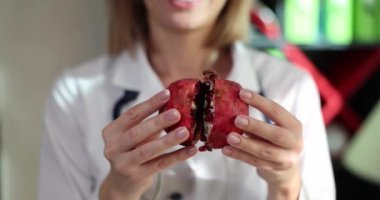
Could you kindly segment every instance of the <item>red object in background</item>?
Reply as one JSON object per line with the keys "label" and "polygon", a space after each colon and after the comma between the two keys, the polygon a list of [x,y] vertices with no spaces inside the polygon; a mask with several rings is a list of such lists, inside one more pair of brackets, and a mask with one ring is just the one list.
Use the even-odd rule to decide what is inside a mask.
{"label": "red object in background", "polygon": [[[379,69],[380,65],[380,47],[369,51],[362,51],[356,52],[351,55],[345,55],[345,59],[341,63],[337,63],[336,66],[340,66],[331,68],[331,78],[330,78],[339,90],[343,97],[346,102],[348,102],[354,94],[358,92],[364,85],[369,78]],[[360,127],[363,121],[355,111],[346,103],[344,106],[342,110],[339,115],[339,118],[345,126],[350,132],[355,133]]]}
{"label": "red object in background", "polygon": [[281,38],[281,30],[276,19],[274,15],[269,8],[263,7],[258,4],[258,6],[257,6],[252,9],[250,19],[251,19],[251,23],[255,25],[261,33],[263,33],[268,39],[275,40],[279,38]]}
{"label": "red object in background", "polygon": [[[298,47],[294,45],[288,44],[284,42],[281,46],[282,50],[289,61],[302,68],[307,70],[311,74],[315,81],[317,85],[320,94],[324,103],[322,106],[322,112],[325,124],[328,125],[340,112],[343,106],[343,102],[342,98],[340,94],[319,71],[317,68]],[[250,14],[251,23],[257,27],[266,37],[274,41],[283,41],[282,37],[281,30],[274,15],[270,17],[271,14],[266,7],[258,6],[251,10],[251,16]]]}
{"label": "red object in background", "polygon": [[332,122],[332,121],[340,112],[343,106],[343,101],[341,95],[335,87],[331,85],[329,81],[325,76],[320,73],[316,67],[297,46],[290,44],[286,44],[283,46],[283,50],[288,60],[302,68],[307,70],[311,74],[314,79],[316,83],[321,96],[324,103],[322,107],[322,112],[324,119],[325,124],[327,125]]}

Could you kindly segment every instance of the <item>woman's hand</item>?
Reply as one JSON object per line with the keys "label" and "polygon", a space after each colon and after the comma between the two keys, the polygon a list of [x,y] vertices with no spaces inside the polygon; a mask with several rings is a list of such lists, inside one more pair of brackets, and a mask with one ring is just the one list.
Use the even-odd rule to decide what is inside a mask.
{"label": "woman's hand", "polygon": [[301,183],[299,163],[301,151],[303,147],[302,132],[302,125],[294,116],[278,104],[259,95],[247,90],[241,90],[240,96],[243,101],[262,112],[272,120],[274,124],[270,124],[245,116],[238,116],[235,120],[235,125],[246,132],[245,137],[235,133],[230,133],[227,138],[228,143],[232,146],[227,146],[223,148],[223,153],[228,156],[242,161],[256,167],[259,175],[267,181],[269,190],[269,199],[297,199],[299,194]]}
{"label": "woman's hand", "polygon": [[152,184],[154,175],[163,170],[195,155],[198,150],[194,147],[188,147],[169,153],[164,153],[170,148],[183,142],[189,137],[189,133],[187,129],[183,127],[177,129],[162,137],[159,137],[160,132],[164,129],[176,123],[180,120],[180,113],[174,109],[165,112],[159,115],[144,121],[143,120],[155,112],[168,101],[170,94],[168,90],[164,90],[146,101],[133,107],[107,126],[103,131],[103,137],[105,144],[104,154],[106,158],[110,163],[111,169],[100,190],[100,199],[105,199],[109,200],[116,199],[139,199],[144,191]]}

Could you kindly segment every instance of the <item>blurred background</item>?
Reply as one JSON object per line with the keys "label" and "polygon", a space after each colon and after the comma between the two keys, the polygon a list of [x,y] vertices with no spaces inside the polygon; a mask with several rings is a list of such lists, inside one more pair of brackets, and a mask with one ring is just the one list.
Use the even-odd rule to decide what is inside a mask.
{"label": "blurred background", "polygon": [[31,200],[36,199],[39,155],[39,151],[43,130],[43,111],[45,101],[55,79],[64,68],[72,67],[101,54],[105,53],[106,27],[105,0],[0,0],[0,122],[1,144],[1,200]]}
{"label": "blurred background", "polygon": [[[365,194],[380,194],[380,147],[377,143],[380,139],[380,0],[267,0],[255,3],[250,16],[252,24],[249,45],[291,62],[309,71],[317,83],[321,96],[322,103],[321,107],[327,128],[330,150],[333,159],[338,195],[338,199],[360,199]],[[107,26],[105,0],[0,0],[0,119],[1,151],[0,168],[1,200],[25,200],[36,199],[39,151],[43,129],[43,111],[45,100],[54,80],[63,69],[72,67],[106,52],[106,30]]]}
{"label": "blurred background", "polygon": [[322,102],[321,108],[327,128],[330,151],[332,157],[337,190],[337,199],[362,199],[366,195],[380,196],[380,144],[380,96],[380,0],[265,0],[257,3],[251,14],[251,20],[253,24],[250,45],[290,61],[311,73],[317,84]]}

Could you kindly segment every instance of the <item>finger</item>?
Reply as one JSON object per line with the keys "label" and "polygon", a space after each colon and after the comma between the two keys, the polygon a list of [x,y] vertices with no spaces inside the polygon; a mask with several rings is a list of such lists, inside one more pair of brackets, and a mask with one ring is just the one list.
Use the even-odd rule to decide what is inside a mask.
{"label": "finger", "polygon": [[278,169],[279,166],[275,163],[261,159],[255,156],[241,150],[233,147],[231,146],[224,146],[222,150],[223,154],[227,156],[241,161],[246,163],[259,169],[261,168],[270,169]]}
{"label": "finger", "polygon": [[227,137],[227,142],[232,146],[236,148],[252,155],[258,158],[271,162],[284,164],[284,163],[288,162],[290,156],[291,156],[289,151],[273,145],[267,142],[257,140],[249,138],[244,137],[236,133],[230,133]]}
{"label": "finger", "polygon": [[127,111],[123,113],[115,120],[109,125],[108,129],[112,132],[118,132],[126,130],[139,123],[146,118],[155,112],[160,108],[168,101],[170,97],[170,93],[169,90],[163,90],[149,99],[145,101],[134,106]]}
{"label": "finger", "polygon": [[147,143],[132,150],[121,155],[122,159],[123,159],[130,164],[129,165],[133,166],[137,166],[142,164],[148,161],[153,159],[158,156],[162,154],[167,150],[172,147],[181,143],[186,140],[189,136],[189,134],[188,130],[184,127],[181,127],[160,138]]}
{"label": "finger", "polygon": [[295,133],[292,133],[284,128],[280,127],[270,124],[248,117],[244,115],[241,115],[237,116],[234,122],[236,126],[246,132],[246,133],[254,135],[264,139],[272,143],[284,148],[289,149],[296,147],[297,143],[297,138],[301,138],[297,136],[296,137]]}
{"label": "finger", "polygon": [[280,105],[275,102],[264,97],[249,90],[243,89],[242,89],[239,94],[242,100],[248,104],[256,108],[262,112],[278,125],[282,127],[284,127],[289,128],[293,130],[298,129],[300,125],[300,123],[293,115]]}
{"label": "finger", "polygon": [[141,142],[136,145],[137,146],[135,147],[140,146],[147,143],[160,137],[162,133],[163,132],[159,132],[152,134],[152,135],[145,139]]}
{"label": "finger", "polygon": [[140,143],[153,135],[158,132],[160,132],[164,129],[173,125],[179,121],[181,116],[177,109],[171,109],[159,115],[149,119],[131,128],[125,132],[123,134],[119,140],[120,146],[120,151],[127,151],[136,147]]}
{"label": "finger", "polygon": [[196,147],[192,146],[193,147],[187,147],[177,150],[173,152],[162,155],[142,165],[143,169],[142,171],[148,175],[156,174],[157,173],[168,168],[177,164],[195,155],[198,151]]}

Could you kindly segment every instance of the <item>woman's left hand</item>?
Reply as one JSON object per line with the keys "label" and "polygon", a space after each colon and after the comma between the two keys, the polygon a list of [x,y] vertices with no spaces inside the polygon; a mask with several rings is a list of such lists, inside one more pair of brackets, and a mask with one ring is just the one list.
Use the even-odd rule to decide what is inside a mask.
{"label": "woman's left hand", "polygon": [[280,105],[257,94],[251,91],[242,89],[239,94],[242,100],[251,106],[259,110],[272,120],[275,124],[269,124],[243,115],[239,116],[235,119],[235,125],[246,133],[244,137],[236,133],[230,133],[227,138],[227,142],[231,145],[223,148],[223,153],[228,156],[244,162],[257,168],[257,172],[263,179],[267,181],[269,190],[269,199],[298,199],[301,183],[299,162],[301,152],[303,148],[302,131],[302,125],[296,118]]}

